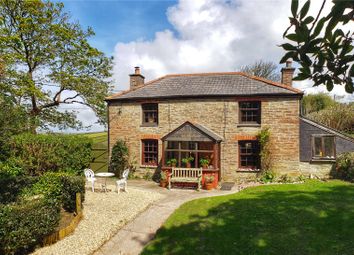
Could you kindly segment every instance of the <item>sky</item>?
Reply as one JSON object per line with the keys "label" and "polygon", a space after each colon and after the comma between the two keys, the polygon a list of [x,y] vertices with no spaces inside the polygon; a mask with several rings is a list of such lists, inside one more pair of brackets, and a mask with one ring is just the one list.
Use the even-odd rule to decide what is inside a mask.
{"label": "sky", "polygon": [[[251,64],[258,60],[272,61],[278,63],[284,53],[278,45],[284,43],[282,35],[289,24],[288,18],[290,14],[290,0],[178,0],[174,1],[166,0],[95,1],[88,0],[84,1],[64,1],[65,10],[71,14],[72,21],[78,21],[83,28],[91,26],[97,35],[89,40],[92,45],[108,55],[114,57],[113,78],[113,91],[128,90],[129,74],[133,72],[135,66],[140,66],[142,73],[148,81],[169,73],[181,73],[229,71],[238,71],[241,66]],[[95,115],[88,109],[83,109],[81,105],[79,117],[85,124],[91,126],[84,131],[101,131],[103,127],[95,124]],[[326,91],[324,87],[313,88],[310,81],[294,82],[294,86],[308,93],[315,93],[321,91]],[[337,86],[330,95],[342,96],[342,100],[353,101],[354,97],[345,93],[343,87]],[[316,13],[322,1],[318,0],[312,2],[310,13]],[[328,12],[332,6],[326,4],[324,13]]]}

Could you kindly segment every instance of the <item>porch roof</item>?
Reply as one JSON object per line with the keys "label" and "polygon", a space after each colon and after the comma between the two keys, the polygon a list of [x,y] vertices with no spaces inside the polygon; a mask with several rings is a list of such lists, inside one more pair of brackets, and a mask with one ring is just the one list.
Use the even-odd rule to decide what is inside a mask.
{"label": "porch roof", "polygon": [[218,142],[222,141],[222,137],[218,135],[209,129],[200,124],[194,123],[187,121],[180,126],[169,133],[162,138],[163,141],[183,141],[204,142]]}

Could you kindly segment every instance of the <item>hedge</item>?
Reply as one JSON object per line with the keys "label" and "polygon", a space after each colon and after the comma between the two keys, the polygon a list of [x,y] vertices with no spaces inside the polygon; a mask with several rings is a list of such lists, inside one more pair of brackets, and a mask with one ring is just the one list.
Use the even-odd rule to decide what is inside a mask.
{"label": "hedge", "polygon": [[42,239],[47,235],[53,232],[58,225],[60,214],[60,207],[59,203],[39,198],[35,200],[27,201],[18,204],[0,205],[0,254],[26,254],[34,249],[36,245],[41,243]]}
{"label": "hedge", "polygon": [[42,241],[45,236],[52,233],[58,225],[60,216],[60,207],[64,208],[66,211],[73,212],[76,207],[76,193],[82,193],[81,201],[84,202],[85,186],[85,180],[83,176],[74,176],[68,173],[56,173],[48,172],[39,177],[27,176],[22,176],[18,177],[10,176],[0,178],[0,196],[1,200],[0,209],[0,254],[26,254]]}
{"label": "hedge", "polygon": [[0,204],[5,204],[13,202],[15,202],[21,194],[23,189],[31,187],[32,185],[38,181],[38,178],[30,176],[1,176],[0,179]]}
{"label": "hedge", "polygon": [[34,196],[39,195],[43,195],[46,200],[53,201],[58,201],[66,211],[73,212],[76,206],[76,193],[81,193],[81,201],[84,202],[85,186],[85,180],[83,176],[74,176],[70,174],[66,173],[55,173],[49,172],[38,178],[40,179],[30,187],[22,190],[22,198],[25,199]]}
{"label": "hedge", "polygon": [[88,167],[92,159],[92,139],[82,136],[75,135],[43,134],[29,134],[27,133],[14,136],[9,140],[9,145],[11,149],[11,157],[17,160],[17,165],[30,175],[41,175],[48,171],[54,172],[65,171],[73,172],[77,174],[81,173],[84,168]]}
{"label": "hedge", "polygon": [[354,182],[354,152],[348,152],[340,154],[337,158],[334,171],[332,171],[333,178],[337,178],[349,181]]}

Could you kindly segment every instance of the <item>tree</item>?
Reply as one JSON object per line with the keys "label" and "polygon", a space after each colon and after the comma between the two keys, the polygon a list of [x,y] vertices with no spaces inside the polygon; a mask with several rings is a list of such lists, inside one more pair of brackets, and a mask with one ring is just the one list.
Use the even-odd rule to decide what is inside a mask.
{"label": "tree", "polygon": [[241,72],[244,72],[251,75],[259,77],[263,77],[263,78],[275,81],[280,81],[280,76],[278,71],[277,70],[277,64],[274,63],[261,60],[259,60],[254,63],[250,65],[242,66],[241,68]]}
{"label": "tree", "polygon": [[300,10],[298,10],[298,0],[293,0],[291,7],[292,17],[289,17],[290,21],[290,25],[282,36],[291,41],[280,46],[287,52],[283,57],[279,63],[283,63],[290,58],[299,63],[301,67],[297,76],[293,80],[301,80],[310,79],[314,82],[314,86],[326,85],[328,91],[332,91],[334,84],[343,85],[348,93],[354,93],[353,79],[354,75],[354,47],[352,44],[354,37],[354,32],[349,30],[346,33],[342,26],[347,25],[353,27],[354,15],[354,1],[332,0],[333,6],[330,12],[326,15],[321,14],[326,3],[326,0],[323,1],[316,17],[307,15],[310,7],[310,0],[306,1]]}
{"label": "tree", "polygon": [[338,103],[327,94],[323,93],[319,93],[317,94],[311,94],[304,96],[302,100],[302,104],[303,114],[305,115],[309,114],[313,112],[317,112],[324,109],[328,108],[337,104]]}
{"label": "tree", "polygon": [[34,133],[37,127],[44,127],[57,125],[61,128],[70,127],[78,127],[81,122],[77,120],[75,111],[63,111],[59,109],[59,105],[70,104],[79,104],[89,106],[98,116],[100,121],[104,122],[105,110],[104,97],[108,94],[110,72],[112,65],[112,60],[108,58],[101,52],[88,44],[88,38],[94,35],[92,29],[83,30],[78,23],[69,22],[69,15],[63,11],[63,4],[37,0],[30,1],[18,0],[0,0],[0,52],[2,59],[6,62],[4,84],[9,89],[5,92],[14,96],[16,105],[25,107],[27,113],[31,121],[31,129]]}

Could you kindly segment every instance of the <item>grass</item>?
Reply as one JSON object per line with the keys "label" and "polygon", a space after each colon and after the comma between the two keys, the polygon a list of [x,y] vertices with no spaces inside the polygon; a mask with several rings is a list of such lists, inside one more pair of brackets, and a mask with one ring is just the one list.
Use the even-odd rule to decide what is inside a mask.
{"label": "grass", "polygon": [[93,153],[94,161],[91,163],[90,168],[95,172],[107,172],[108,170],[108,151],[107,144],[108,146],[107,139],[108,139],[107,132],[101,132],[97,133],[93,133],[83,134],[86,136],[93,139]]}
{"label": "grass", "polygon": [[340,181],[321,182],[317,181],[308,181],[304,184],[268,185],[246,189],[236,194],[226,196],[194,200],[183,205],[172,214],[163,226],[157,233],[156,237],[145,248],[142,254],[276,254],[354,254],[354,185]]}

